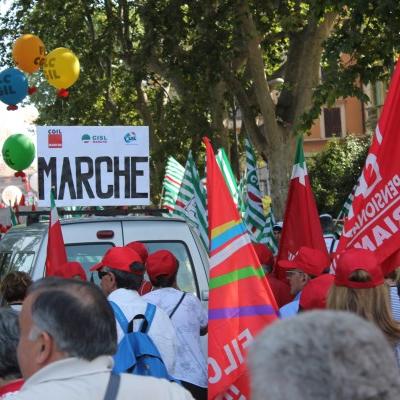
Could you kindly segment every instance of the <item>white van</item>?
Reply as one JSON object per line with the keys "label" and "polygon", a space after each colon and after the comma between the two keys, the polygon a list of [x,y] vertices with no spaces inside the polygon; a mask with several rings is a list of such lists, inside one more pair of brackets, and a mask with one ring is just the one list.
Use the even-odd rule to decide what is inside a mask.
{"label": "white van", "polygon": [[[69,261],[79,261],[85,269],[88,277],[98,282],[97,274],[90,275],[89,268],[96,263],[100,261],[106,250],[113,246],[123,246],[132,241],[139,241],[145,244],[150,253],[160,249],[170,250],[177,258],[180,264],[177,278],[180,289],[195,294],[207,308],[208,296],[208,257],[203,245],[195,232],[183,219],[177,218],[146,216],[133,216],[99,217],[94,217],[61,219],[61,223],[64,240]],[[10,271],[17,270],[24,271],[30,274],[34,280],[44,276],[44,267],[46,258],[48,222],[40,222],[26,226],[15,226],[6,233],[0,242],[0,278]]]}

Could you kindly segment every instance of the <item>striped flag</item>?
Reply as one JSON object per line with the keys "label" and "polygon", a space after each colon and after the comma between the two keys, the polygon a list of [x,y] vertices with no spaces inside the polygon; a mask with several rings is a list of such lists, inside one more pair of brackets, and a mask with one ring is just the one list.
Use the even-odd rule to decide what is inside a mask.
{"label": "striped flag", "polygon": [[10,203],[9,209],[10,211],[10,215],[11,225],[14,226],[15,226],[19,224],[17,217]]}
{"label": "striped flag", "polygon": [[246,363],[246,352],[254,337],[267,325],[276,319],[276,303],[254,249],[247,230],[242,221],[216,160],[209,140],[205,138],[207,158],[207,197],[210,239],[209,323],[208,346],[208,399],[250,399],[250,391]]}
{"label": "striped flag", "polygon": [[244,211],[242,196],[242,193],[239,188],[237,182],[236,178],[233,172],[228,158],[224,149],[220,148],[217,153],[216,160],[224,178],[226,184],[230,192],[235,204],[240,211]]}
{"label": "striped flag", "polygon": [[262,200],[262,195],[259,186],[255,153],[249,140],[246,137],[245,141],[246,159],[246,196],[244,220],[254,242],[259,242],[266,224],[266,219],[264,215]]}
{"label": "striped flag", "polygon": [[256,243],[264,243],[270,248],[274,255],[277,255],[278,251],[278,244],[273,233],[274,218],[273,215],[271,207],[268,213],[265,218],[265,222],[263,230],[259,236],[256,240]]}
{"label": "striped flag", "polygon": [[351,207],[358,184],[358,181],[354,186],[351,192],[345,202],[337,218],[338,220],[347,217],[351,208]]}
{"label": "striped flag", "polygon": [[182,182],[177,198],[173,214],[184,218],[193,225],[207,250],[209,249],[208,230],[206,203],[206,198],[205,189],[200,180],[198,171],[192,156],[192,152],[190,150],[188,157]]}
{"label": "striped flag", "polygon": [[163,208],[167,208],[171,213],[174,209],[175,205],[185,170],[183,166],[171,156],[167,160],[166,172],[163,181],[162,188],[163,186],[163,191],[161,203]]}
{"label": "striped flag", "polygon": [[50,195],[51,205],[51,209],[48,233],[47,252],[47,256],[45,264],[46,268],[46,276],[53,276],[58,274],[62,267],[67,261],[67,257],[60,223],[58,214],[57,209],[55,203],[53,191],[52,190]]}

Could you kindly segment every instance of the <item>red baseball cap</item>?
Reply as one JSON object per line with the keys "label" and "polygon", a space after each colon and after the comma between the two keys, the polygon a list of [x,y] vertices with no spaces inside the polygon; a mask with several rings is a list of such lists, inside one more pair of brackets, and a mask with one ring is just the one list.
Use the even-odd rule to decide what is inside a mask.
{"label": "red baseball cap", "polygon": [[299,304],[303,310],[322,309],[326,309],[326,301],[328,294],[329,290],[333,284],[334,280],[334,275],[328,274],[324,274],[309,281],[305,286],[301,292]]}
{"label": "red baseball cap", "polygon": [[308,247],[302,246],[298,251],[294,258],[291,260],[282,260],[277,263],[281,268],[290,270],[295,269],[300,270],[309,275],[318,276],[322,274],[325,269],[329,266],[330,262],[329,257],[325,253],[320,250]]}
{"label": "red baseball cap", "polygon": [[263,264],[268,266],[272,266],[274,262],[274,257],[272,252],[267,245],[259,243],[252,243],[255,251],[261,264]]}
{"label": "red baseball cap", "polygon": [[[365,249],[355,248],[351,248],[351,249],[344,251],[340,256],[337,262],[336,273],[334,282],[336,286],[344,286],[350,288],[372,288],[380,285],[384,283],[384,278],[382,270],[373,252]],[[357,270],[364,270],[369,274],[371,279],[365,282],[357,282],[350,280],[351,274]]]}
{"label": "red baseball cap", "polygon": [[166,250],[159,250],[149,255],[146,263],[146,267],[147,273],[151,280],[163,275],[171,277],[176,273],[179,265],[178,261],[174,255],[170,251]]}
{"label": "red baseball cap", "polygon": [[135,262],[142,264],[142,260],[138,253],[131,249],[127,247],[113,247],[108,249],[101,261],[90,268],[90,271],[94,271],[99,270],[104,267],[108,267],[112,269],[128,272],[134,273],[138,275],[143,275],[145,271],[143,267],[143,271],[132,271],[130,267]]}
{"label": "red baseball cap", "polygon": [[80,263],[75,261],[70,261],[68,262],[67,262],[61,266],[61,270],[63,271],[63,276],[66,278],[72,278],[75,276],[79,276],[82,280],[86,281],[87,279],[86,273],[84,269]]}
{"label": "red baseball cap", "polygon": [[145,264],[148,257],[148,251],[145,245],[142,243],[138,241],[134,241],[129,243],[125,246],[137,252],[141,258],[142,259],[142,263]]}

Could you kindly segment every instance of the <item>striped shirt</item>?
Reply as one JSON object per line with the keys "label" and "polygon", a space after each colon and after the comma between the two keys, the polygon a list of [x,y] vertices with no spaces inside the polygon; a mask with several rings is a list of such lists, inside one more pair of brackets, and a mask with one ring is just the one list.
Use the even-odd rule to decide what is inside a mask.
{"label": "striped shirt", "polygon": [[400,298],[398,292],[397,286],[390,286],[390,296],[392,312],[393,319],[400,322]]}

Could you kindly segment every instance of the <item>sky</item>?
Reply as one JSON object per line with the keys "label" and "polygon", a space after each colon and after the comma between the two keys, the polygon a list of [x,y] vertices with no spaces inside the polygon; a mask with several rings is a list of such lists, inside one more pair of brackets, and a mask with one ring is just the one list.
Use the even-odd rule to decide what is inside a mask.
{"label": "sky", "polygon": [[8,9],[12,2],[11,0],[0,0],[0,15],[4,15],[2,14]]}

